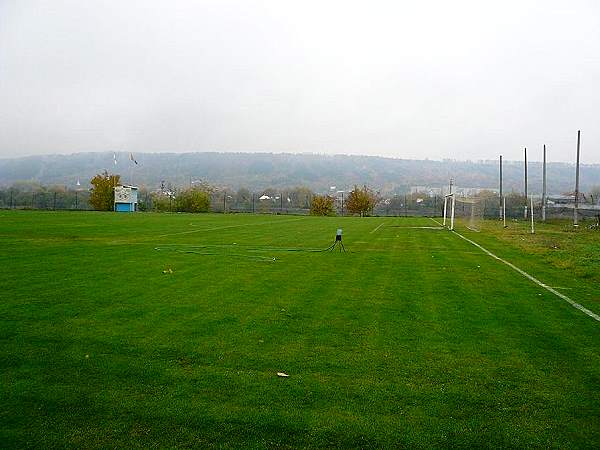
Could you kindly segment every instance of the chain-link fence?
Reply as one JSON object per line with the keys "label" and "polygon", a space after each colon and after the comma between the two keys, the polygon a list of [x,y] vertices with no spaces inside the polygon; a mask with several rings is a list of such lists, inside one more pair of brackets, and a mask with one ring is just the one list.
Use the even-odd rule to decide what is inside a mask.
{"label": "chain-link fence", "polygon": [[[210,197],[210,211],[216,213],[231,213],[309,215],[313,195],[309,194],[300,197],[284,192],[279,194],[249,193],[242,195],[231,192],[211,192]],[[89,200],[90,193],[86,190],[44,190],[30,191],[15,189],[2,189],[0,193],[0,209],[71,210],[92,210]],[[444,196],[421,197],[409,194],[401,194],[381,199],[369,214],[374,216],[417,217],[439,217],[443,215]],[[163,196],[160,202],[156,200],[156,195],[143,190],[138,197],[140,211],[152,211],[177,212],[176,196]],[[574,215],[574,199],[565,198],[557,199],[548,198],[545,214],[546,219],[572,219]],[[525,207],[529,218],[531,213],[531,203],[526,204],[524,196],[507,196],[505,200],[506,219],[525,219]],[[502,217],[502,203],[499,197],[491,197],[478,200],[482,218],[491,219]],[[595,221],[600,220],[600,205],[595,205],[586,198],[579,203],[578,215],[581,221],[591,220]],[[343,196],[334,198],[337,216],[350,216]],[[535,220],[542,220],[541,199],[537,198],[533,204]],[[466,202],[456,202],[456,216],[466,215],[468,206]]]}
{"label": "chain-link fence", "polygon": [[[502,219],[503,206],[507,220],[520,219],[526,219],[530,221],[533,207],[533,211],[534,221],[560,219],[573,220],[575,211],[575,205],[574,198],[564,198],[566,197],[554,198],[551,197],[547,199],[545,211],[542,211],[542,202],[541,198],[534,198],[532,206],[531,198],[526,201],[525,196],[506,196],[504,206],[499,197],[483,198],[477,198],[478,215],[486,219]],[[587,220],[598,221],[600,216],[600,205],[592,203],[588,200],[581,200],[578,206],[577,212],[579,219],[585,222]],[[471,207],[468,201],[457,201],[455,209],[457,217],[465,217],[469,216]]]}
{"label": "chain-link fence", "polygon": [[27,191],[12,189],[0,190],[0,209],[24,209],[47,210],[93,210],[89,203],[89,192],[84,190],[69,190],[54,191],[50,190],[36,191]]}

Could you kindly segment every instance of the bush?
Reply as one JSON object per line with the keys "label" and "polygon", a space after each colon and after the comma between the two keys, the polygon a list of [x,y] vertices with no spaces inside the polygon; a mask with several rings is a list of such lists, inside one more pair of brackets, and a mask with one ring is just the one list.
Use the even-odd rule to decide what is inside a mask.
{"label": "bush", "polygon": [[346,203],[346,207],[351,214],[360,214],[361,217],[369,214],[378,202],[377,194],[372,190],[365,186],[362,188],[355,187],[350,193]]}
{"label": "bush", "polygon": [[169,194],[159,193],[152,194],[152,198],[151,202],[153,210],[159,212],[165,212],[174,211],[176,207],[176,203],[174,198],[170,198]]}
{"label": "bush", "polygon": [[210,209],[210,195],[206,190],[199,188],[191,188],[186,190],[185,190],[178,193],[176,199],[176,205],[177,211],[184,212],[195,213],[208,212]]}
{"label": "bush", "polygon": [[335,216],[334,199],[330,196],[325,195],[321,196],[316,195],[312,200],[310,210],[310,215],[323,216]]}

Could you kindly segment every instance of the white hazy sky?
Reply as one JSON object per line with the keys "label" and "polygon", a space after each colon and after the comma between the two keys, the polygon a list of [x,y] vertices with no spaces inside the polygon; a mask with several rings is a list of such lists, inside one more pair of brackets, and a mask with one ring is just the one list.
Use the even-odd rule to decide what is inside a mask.
{"label": "white hazy sky", "polygon": [[0,0],[0,157],[87,151],[256,151],[366,154],[410,158],[492,159],[501,153],[508,159],[521,159],[523,146],[527,146],[532,160],[541,160],[541,145],[547,143],[550,161],[573,161],[577,129],[582,129],[582,162],[600,163],[600,0],[492,1],[354,1],[156,0],[78,0],[64,1]]}

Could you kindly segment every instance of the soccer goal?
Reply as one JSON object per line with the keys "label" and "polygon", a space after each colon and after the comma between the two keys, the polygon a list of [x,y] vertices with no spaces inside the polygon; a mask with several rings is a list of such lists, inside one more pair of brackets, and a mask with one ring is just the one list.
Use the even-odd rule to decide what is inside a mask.
{"label": "soccer goal", "polygon": [[461,218],[466,227],[473,231],[480,232],[485,212],[485,200],[478,197],[472,197],[458,196],[454,194],[445,195],[444,206],[444,210],[443,225],[448,227],[450,230],[454,230],[456,217]]}
{"label": "soccer goal", "polygon": [[451,230],[455,229],[454,228],[455,208],[455,194],[449,194],[444,196],[443,220],[443,226],[447,227]]}

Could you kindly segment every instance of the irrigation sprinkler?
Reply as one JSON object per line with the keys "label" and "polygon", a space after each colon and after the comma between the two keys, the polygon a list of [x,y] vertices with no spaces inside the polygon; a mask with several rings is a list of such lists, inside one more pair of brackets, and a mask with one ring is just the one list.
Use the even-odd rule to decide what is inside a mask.
{"label": "irrigation sprinkler", "polygon": [[346,252],[345,248],[342,242],[342,229],[337,229],[335,239],[332,245],[327,249],[325,250],[332,251],[333,251],[339,243],[339,251],[342,252],[342,251]]}

